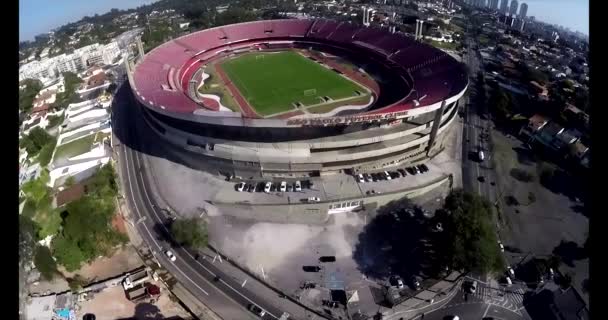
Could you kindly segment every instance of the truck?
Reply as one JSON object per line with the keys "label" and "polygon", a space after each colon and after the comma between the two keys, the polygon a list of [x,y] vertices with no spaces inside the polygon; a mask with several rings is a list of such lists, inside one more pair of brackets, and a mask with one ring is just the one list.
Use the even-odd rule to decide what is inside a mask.
{"label": "truck", "polygon": [[143,284],[139,284],[131,289],[125,292],[125,293],[127,297],[130,301],[136,301],[146,297],[148,295],[147,293],[146,286]]}
{"label": "truck", "polygon": [[142,268],[126,276],[122,283],[124,290],[126,291],[135,287],[135,286],[148,280],[149,278],[148,272],[146,268]]}

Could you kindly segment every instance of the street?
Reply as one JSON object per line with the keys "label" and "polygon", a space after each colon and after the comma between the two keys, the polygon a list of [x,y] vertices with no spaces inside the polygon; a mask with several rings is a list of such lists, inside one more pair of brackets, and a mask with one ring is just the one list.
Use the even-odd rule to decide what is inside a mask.
{"label": "street", "polygon": [[[118,169],[123,180],[123,189],[139,233],[151,249],[159,263],[165,268],[194,295],[202,301],[224,319],[235,319],[256,318],[245,308],[252,303],[267,311],[264,319],[277,319],[284,313],[271,304],[257,297],[241,284],[243,282],[223,274],[210,259],[195,259],[195,254],[179,246],[172,246],[169,240],[169,232],[165,224],[167,218],[149,194],[149,186],[145,173],[145,167],[142,163],[142,154],[132,148],[139,149],[141,145],[136,130],[141,129],[141,121],[136,120],[135,113],[137,108],[129,104],[129,99],[124,99],[119,92],[115,98],[114,115],[115,123],[114,127],[115,133],[123,138],[117,147]],[[170,249],[176,257],[176,261],[170,261],[164,252]],[[128,139],[128,143],[124,141],[124,137]]]}

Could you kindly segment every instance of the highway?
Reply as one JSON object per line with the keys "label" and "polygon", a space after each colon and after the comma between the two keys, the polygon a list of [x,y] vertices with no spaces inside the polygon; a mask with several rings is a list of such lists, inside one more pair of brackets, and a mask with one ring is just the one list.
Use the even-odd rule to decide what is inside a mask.
{"label": "highway", "polygon": [[[168,218],[155,202],[154,198],[150,193],[149,183],[146,177],[146,167],[142,160],[143,156],[140,152],[147,141],[142,143],[141,135],[144,124],[138,112],[138,107],[133,106],[128,96],[130,89],[123,88],[116,94],[112,118],[114,135],[121,137],[120,142],[113,144],[117,159],[125,197],[138,233],[148,245],[159,263],[165,268],[196,297],[224,319],[257,319],[247,308],[251,303],[257,305],[267,312],[263,319],[279,319],[283,313],[271,304],[261,299],[242,286],[240,282],[224,274],[210,261],[201,258],[195,259],[196,253],[191,252],[180,246],[171,244],[166,222]],[[176,261],[170,261],[164,252],[170,249],[176,257]],[[148,130],[146,138],[152,138]]]}

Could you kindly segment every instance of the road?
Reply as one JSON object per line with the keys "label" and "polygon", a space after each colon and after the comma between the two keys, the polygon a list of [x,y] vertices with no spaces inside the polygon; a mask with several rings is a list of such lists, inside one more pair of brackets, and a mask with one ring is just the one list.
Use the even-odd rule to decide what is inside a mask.
{"label": "road", "polygon": [[[527,319],[527,315],[523,310],[523,295],[525,291],[523,287],[515,285],[511,287],[492,288],[489,284],[478,281],[478,284],[475,293],[468,293],[462,288],[446,305],[433,311],[426,313],[423,318],[433,320],[440,320],[448,316],[458,315],[461,319],[482,319],[486,317],[491,317],[492,319],[513,320]],[[414,319],[420,320],[422,317],[420,316]]]}
{"label": "road", "polygon": [[[480,71],[480,63],[478,53],[473,48],[472,40],[469,37],[466,41],[469,49],[465,57],[469,70],[471,79],[468,96],[464,100],[465,105],[464,110],[463,156],[463,185],[465,190],[474,192],[487,199],[492,203],[496,203],[496,185],[495,172],[492,165],[492,158],[490,140],[491,122],[480,117],[486,110],[484,110],[483,86],[479,82],[478,75]],[[478,153],[481,149],[484,153],[485,159],[481,162],[478,157]]]}
{"label": "road", "polygon": [[[165,268],[196,297],[220,316],[225,319],[239,319],[256,318],[245,308],[252,303],[267,311],[264,319],[279,319],[283,312],[271,304],[259,298],[235,279],[225,275],[210,261],[206,259],[195,260],[195,254],[179,246],[173,246],[169,241],[168,231],[166,224],[168,217],[162,212],[149,193],[149,183],[146,178],[146,168],[142,161],[143,155],[137,151],[141,148],[138,130],[142,123],[137,116],[138,109],[129,104],[129,99],[125,99],[118,94],[113,109],[113,127],[116,135],[128,139],[130,143],[115,143],[114,147],[117,154],[118,166],[123,183],[124,195],[129,207],[138,232],[151,249],[159,263]],[[176,261],[170,261],[164,253],[169,249],[176,255]]]}

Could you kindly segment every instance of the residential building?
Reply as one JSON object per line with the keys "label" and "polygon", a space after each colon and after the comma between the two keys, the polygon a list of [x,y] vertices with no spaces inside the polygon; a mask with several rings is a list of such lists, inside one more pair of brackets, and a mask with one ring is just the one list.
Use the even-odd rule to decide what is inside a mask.
{"label": "residential building", "polygon": [[518,9],[518,1],[516,0],[512,0],[509,9],[509,14],[511,17],[515,17],[516,14]]}
{"label": "residential building", "polygon": [[521,136],[522,135],[531,136],[535,134],[541,130],[548,122],[548,120],[542,116],[541,116],[537,114],[533,116],[528,120],[528,124],[522,127],[520,131]]}
{"label": "residential building", "polygon": [[508,0],[501,0],[500,9],[500,11],[501,13],[506,15],[508,10]]}
{"label": "residential building", "polygon": [[528,7],[529,6],[525,3],[522,3],[520,7],[519,13],[518,16],[522,21],[526,18]]}
{"label": "residential building", "polygon": [[569,320],[589,320],[589,312],[584,301],[578,292],[571,287],[565,290],[559,289],[552,292],[552,302],[549,307],[556,319]]}

